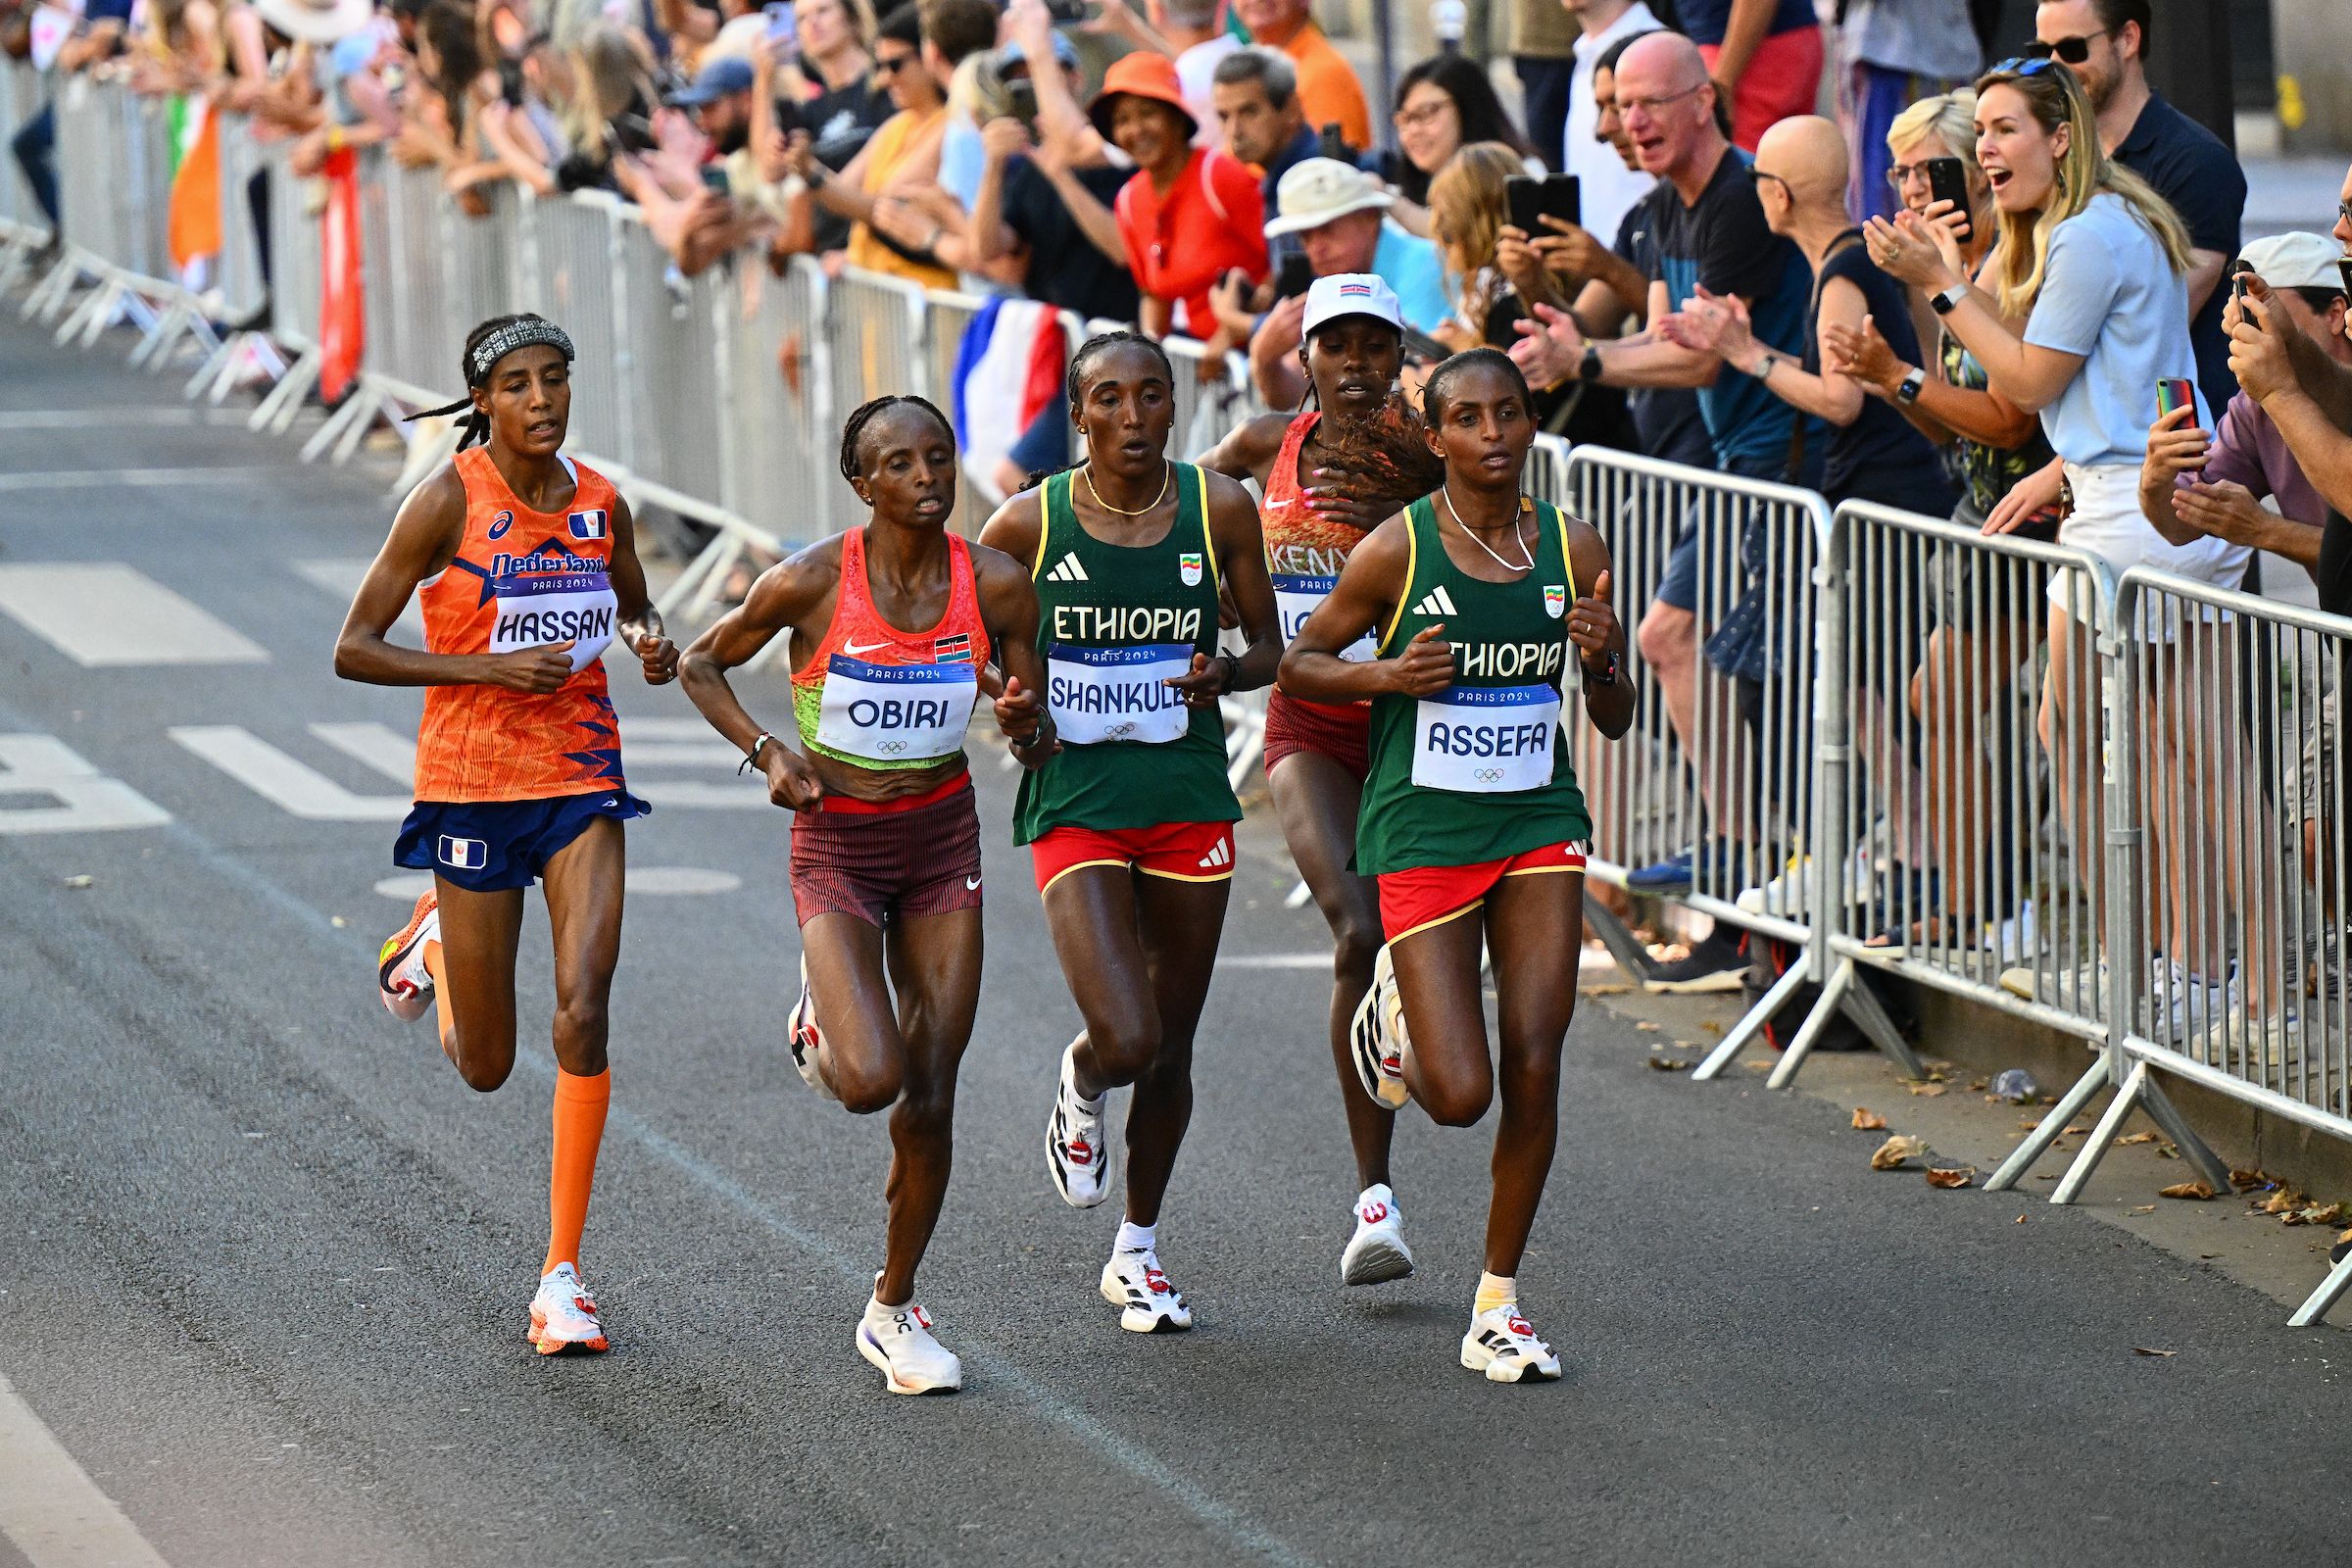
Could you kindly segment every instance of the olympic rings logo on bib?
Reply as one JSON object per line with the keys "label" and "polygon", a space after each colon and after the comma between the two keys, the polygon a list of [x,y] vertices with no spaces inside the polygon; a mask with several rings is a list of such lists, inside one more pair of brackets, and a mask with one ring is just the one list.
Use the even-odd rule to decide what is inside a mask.
{"label": "olympic rings logo on bib", "polygon": [[1482,783],[1499,783],[1505,776],[1504,770],[1497,768],[1482,768],[1474,770],[1473,778]]}

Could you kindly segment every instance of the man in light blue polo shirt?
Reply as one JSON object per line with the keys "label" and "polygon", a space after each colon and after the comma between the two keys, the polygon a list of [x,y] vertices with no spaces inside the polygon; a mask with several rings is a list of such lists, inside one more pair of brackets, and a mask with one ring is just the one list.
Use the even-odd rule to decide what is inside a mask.
{"label": "man in light blue polo shirt", "polygon": [[[1430,334],[1454,313],[1446,289],[1443,264],[1434,245],[1406,231],[1386,217],[1391,197],[1368,173],[1336,160],[1313,158],[1300,161],[1282,176],[1277,191],[1279,215],[1264,226],[1269,240],[1295,233],[1316,276],[1369,272],[1382,278],[1396,292],[1408,326]],[[1304,305],[1303,296],[1276,302],[1250,338],[1250,359],[1260,393],[1272,408],[1295,408],[1305,393],[1305,380],[1297,361]]]}

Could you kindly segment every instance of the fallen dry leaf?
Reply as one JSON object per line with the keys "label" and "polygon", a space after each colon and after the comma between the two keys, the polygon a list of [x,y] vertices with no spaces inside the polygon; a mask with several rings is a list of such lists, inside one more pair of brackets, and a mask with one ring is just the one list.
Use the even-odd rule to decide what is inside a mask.
{"label": "fallen dry leaf", "polygon": [[2091,1130],[2089,1124],[2071,1125],[2064,1129],[2062,1136],[2079,1136],[2087,1134]]}
{"label": "fallen dry leaf", "polygon": [[1975,1166],[1954,1168],[1929,1167],[1926,1172],[1926,1180],[1929,1186],[1939,1189],[1962,1189],[1970,1186]]}
{"label": "fallen dry leaf", "polygon": [[2341,1201],[2325,1205],[2311,1204],[2293,1213],[2282,1216],[2282,1222],[2291,1225],[2331,1225],[2340,1224],[2344,1217],[2345,1206]]}
{"label": "fallen dry leaf", "polygon": [[2307,1206],[2308,1199],[2303,1195],[2281,1186],[2258,1205],[2262,1212],[2270,1214],[2287,1214]]}
{"label": "fallen dry leaf", "polygon": [[2276,1185],[2276,1180],[2265,1171],[2258,1168],[2253,1170],[2233,1169],[2230,1172],[2230,1181],[2233,1189],[2243,1191],[2259,1188],[2268,1188]]}
{"label": "fallen dry leaf", "polygon": [[1909,1093],[1915,1097],[1926,1098],[1939,1097],[1947,1092],[1945,1086],[1937,1081],[1929,1083],[1908,1085]]}
{"label": "fallen dry leaf", "polygon": [[2039,1128],[2041,1118],[2021,1118],[2019,1124],[2023,1130],[2034,1130]]}
{"label": "fallen dry leaf", "polygon": [[1638,1031],[1646,1032],[1658,1032],[1661,1026],[1655,1021],[1643,1019],[1636,1021],[1636,1027]]}
{"label": "fallen dry leaf", "polygon": [[2176,1184],[2160,1189],[2159,1197],[2170,1199],[2205,1200],[2215,1197],[2217,1192],[2207,1183],[2201,1180]]}
{"label": "fallen dry leaf", "polygon": [[2138,1355],[2150,1357],[2172,1357],[2178,1354],[2177,1350],[2137,1347],[2132,1347],[2133,1352]]}
{"label": "fallen dry leaf", "polygon": [[2159,1143],[2155,1151],[2158,1157],[2172,1159],[2180,1157],[2177,1146],[2170,1143]]}
{"label": "fallen dry leaf", "polygon": [[1871,1157],[1871,1165],[1874,1170],[1886,1171],[1900,1169],[1906,1161],[1925,1152],[1924,1139],[1908,1135],[1893,1135],[1885,1141]]}
{"label": "fallen dry leaf", "polygon": [[2027,1223],[2027,1215],[2021,1214],[2015,1218],[2014,1224],[2022,1225]]}
{"label": "fallen dry leaf", "polygon": [[2159,1135],[2151,1130],[2120,1137],[2113,1141],[2116,1147],[2149,1144],[2156,1141]]}
{"label": "fallen dry leaf", "polygon": [[1725,1031],[1723,1024],[1712,1020],[1701,1020],[1699,1026],[1705,1032],[1721,1036]]}
{"label": "fallen dry leaf", "polygon": [[1852,1113],[1851,1126],[1854,1130],[1884,1130],[1887,1124],[1883,1116],[1865,1107],[1855,1107]]}
{"label": "fallen dry leaf", "polygon": [[1983,1092],[1988,1088],[1989,1080],[1985,1079],[1971,1079],[1969,1087],[1974,1092]]}
{"label": "fallen dry leaf", "polygon": [[2348,1228],[2338,1234],[2335,1240],[2339,1243],[2352,1242],[2352,1228]]}
{"label": "fallen dry leaf", "polygon": [[1677,1072],[1686,1070],[1691,1065],[1690,1062],[1653,1054],[1647,1058],[1648,1065],[1654,1070],[1666,1072]]}
{"label": "fallen dry leaf", "polygon": [[2153,1204],[2133,1205],[2128,1212],[2137,1214],[2150,1213],[2154,1211],[2157,1205]]}
{"label": "fallen dry leaf", "polygon": [[1630,993],[1634,988],[1630,983],[1603,982],[1601,983],[1585,983],[1580,986],[1581,994],[1589,996],[1612,996]]}

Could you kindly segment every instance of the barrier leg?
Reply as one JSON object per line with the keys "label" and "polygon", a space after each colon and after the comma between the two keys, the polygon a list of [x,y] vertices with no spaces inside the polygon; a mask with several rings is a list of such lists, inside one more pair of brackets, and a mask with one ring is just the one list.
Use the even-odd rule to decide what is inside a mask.
{"label": "barrier leg", "polygon": [[1909,1077],[1917,1079],[1926,1077],[1926,1067],[1857,969],[1855,980],[1845,999],[1845,1009],[1848,1015],[1879,1050]]}
{"label": "barrier leg", "polygon": [[344,403],[302,447],[298,456],[303,463],[314,462],[333,444],[355,428],[364,431],[370,425],[380,400],[374,388],[364,380],[351,391]]}
{"label": "barrier leg", "polygon": [[305,400],[318,381],[322,362],[321,351],[314,347],[303,352],[250,416],[247,429],[257,433],[265,429],[281,434],[290,426]]}
{"label": "barrier leg", "polygon": [[338,466],[347,464],[356,453],[364,439],[372,431],[379,416],[397,428],[399,421],[391,399],[380,394],[371,394],[371,406],[349,425],[332,453],[332,460]]}
{"label": "barrier leg", "polygon": [[2047,1200],[2054,1204],[2070,1204],[2097,1167],[2130,1113],[2148,1087],[2148,1063],[2136,1061],[2091,1130],[2088,1141],[2071,1164]]}
{"label": "barrier leg", "polygon": [[2108,1061],[2103,1054],[2082,1076],[2076,1081],[1995,1171],[1984,1186],[1986,1191],[2003,1191],[2015,1185],[2049,1148],[2072,1119],[2083,1109],[2098,1091],[2111,1083]]}
{"label": "barrier leg", "polygon": [[435,467],[455,455],[464,433],[453,421],[442,425],[430,434],[410,440],[404,467],[395,480],[388,499],[396,503],[403,501]]}
{"label": "barrier leg", "polygon": [[1780,1089],[1788,1086],[1830,1023],[1844,1007],[1847,999],[1856,986],[1857,980],[1851,960],[1843,960],[1832,971],[1811,1010],[1767,1079],[1768,1088]]}
{"label": "barrier leg", "polygon": [[54,335],[54,341],[62,346],[78,335],[80,347],[87,349],[113,319],[122,297],[122,285],[110,273],[72,311]]}
{"label": "barrier leg", "polygon": [[2289,1326],[2306,1327],[2319,1322],[2352,1283],[2352,1255],[2348,1255],[2345,1260],[2334,1265],[2329,1273],[2295,1311],[2289,1320]]}
{"label": "barrier leg", "polygon": [[[183,388],[183,399],[193,401],[210,386],[216,389],[232,376],[234,368],[243,354],[244,334],[230,333],[221,338]],[[218,402],[220,396],[215,396],[211,401]]]}
{"label": "barrier leg", "polygon": [[1616,913],[1592,896],[1589,879],[1583,906],[1587,929],[1599,937],[1622,971],[1638,984],[1646,980],[1652,971],[1648,955]]}
{"label": "barrier leg", "polygon": [[747,553],[748,541],[731,527],[722,533],[723,552],[706,552],[712,556],[710,565],[697,582],[694,591],[685,604],[685,612],[689,620],[703,616],[721,599],[730,573]]}
{"label": "barrier leg", "polygon": [[53,319],[68,300],[80,275],[79,258],[70,248],[57,261],[21,307],[20,319],[30,321],[37,317],[45,324]]}
{"label": "barrier leg", "polygon": [[741,543],[731,530],[722,528],[656,601],[656,607],[666,620],[691,600],[699,604],[706,584],[732,564],[741,552]]}
{"label": "barrier leg", "polygon": [[2140,1106],[2179,1151],[2182,1158],[2196,1169],[2202,1178],[2219,1193],[2228,1194],[2231,1189],[2230,1168],[2188,1125],[2157,1082],[2152,1076],[2143,1088]]}
{"label": "barrier leg", "polygon": [[1720,1075],[1762,1031],[1764,1027],[1808,980],[1807,965],[1790,965],[1753,1008],[1735,1025],[1714,1050],[1691,1073],[1693,1080],[1710,1080]]}

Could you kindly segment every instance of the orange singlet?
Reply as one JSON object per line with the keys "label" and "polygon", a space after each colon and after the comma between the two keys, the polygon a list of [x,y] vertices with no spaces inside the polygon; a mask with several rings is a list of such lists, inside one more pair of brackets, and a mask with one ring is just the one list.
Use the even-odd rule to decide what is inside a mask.
{"label": "orange singlet", "polygon": [[563,458],[577,482],[575,496],[564,513],[541,513],[525,507],[510,489],[482,446],[454,459],[467,498],[464,534],[455,560],[417,588],[428,652],[450,655],[504,653],[570,640],[572,675],[555,692],[535,696],[490,685],[427,686],[416,753],[415,796],[418,802],[500,802],[555,798],[622,788],[619,733],[600,657],[615,632],[616,603],[609,578],[615,488],[595,470]]}

